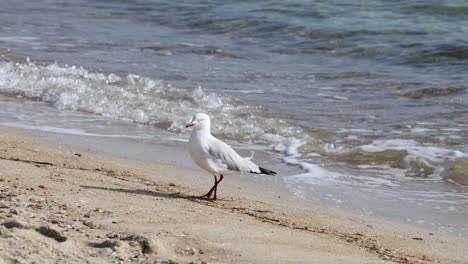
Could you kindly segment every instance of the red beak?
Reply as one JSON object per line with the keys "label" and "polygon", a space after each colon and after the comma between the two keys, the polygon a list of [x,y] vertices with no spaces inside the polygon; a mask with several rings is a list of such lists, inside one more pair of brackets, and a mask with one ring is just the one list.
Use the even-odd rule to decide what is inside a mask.
{"label": "red beak", "polygon": [[188,128],[194,126],[194,124],[192,123],[187,123],[185,127]]}

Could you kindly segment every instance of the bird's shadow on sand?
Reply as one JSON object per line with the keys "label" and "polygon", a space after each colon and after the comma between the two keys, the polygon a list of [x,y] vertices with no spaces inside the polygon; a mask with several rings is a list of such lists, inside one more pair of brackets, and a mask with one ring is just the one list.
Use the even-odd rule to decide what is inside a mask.
{"label": "bird's shadow on sand", "polygon": [[116,188],[106,187],[94,186],[84,185],[80,185],[81,188],[86,189],[100,190],[117,192],[133,194],[153,196],[154,197],[174,199],[184,199],[192,201],[213,201],[209,199],[208,199],[204,197],[197,196],[184,194],[180,193],[173,193],[157,191],[146,190],[138,189],[132,189]]}

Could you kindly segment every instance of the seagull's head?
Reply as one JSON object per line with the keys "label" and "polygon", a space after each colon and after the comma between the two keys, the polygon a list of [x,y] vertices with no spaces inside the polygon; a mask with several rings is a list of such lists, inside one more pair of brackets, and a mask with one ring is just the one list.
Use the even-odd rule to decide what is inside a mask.
{"label": "seagull's head", "polygon": [[186,125],[186,128],[192,127],[195,129],[202,129],[208,127],[209,129],[210,125],[210,118],[207,114],[201,113],[196,113]]}

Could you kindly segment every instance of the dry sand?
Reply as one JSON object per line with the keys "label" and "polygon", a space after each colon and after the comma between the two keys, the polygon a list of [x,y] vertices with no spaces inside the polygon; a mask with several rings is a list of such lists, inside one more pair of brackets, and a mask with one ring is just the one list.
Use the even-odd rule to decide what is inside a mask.
{"label": "dry sand", "polygon": [[207,191],[212,183],[212,177],[201,171],[190,170],[164,165],[105,156],[50,143],[26,130],[0,127],[0,263],[183,263],[394,263],[468,263],[468,240],[375,218],[363,217],[348,211],[304,201],[282,190],[243,181],[236,177],[228,177],[220,185],[218,193],[221,199],[215,202],[192,198]]}

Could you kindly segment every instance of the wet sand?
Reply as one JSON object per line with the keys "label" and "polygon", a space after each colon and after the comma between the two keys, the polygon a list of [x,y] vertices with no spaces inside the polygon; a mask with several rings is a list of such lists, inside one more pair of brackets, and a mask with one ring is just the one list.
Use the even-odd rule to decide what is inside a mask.
{"label": "wet sand", "polygon": [[221,199],[214,202],[193,197],[205,193],[212,185],[212,177],[201,171],[150,162],[137,161],[103,155],[50,143],[27,130],[0,127],[0,249],[0,263],[120,263],[337,263],[468,263],[468,239],[375,218],[361,216],[353,212],[302,200],[283,190],[241,180],[237,177],[227,177],[220,186],[218,194]]}

